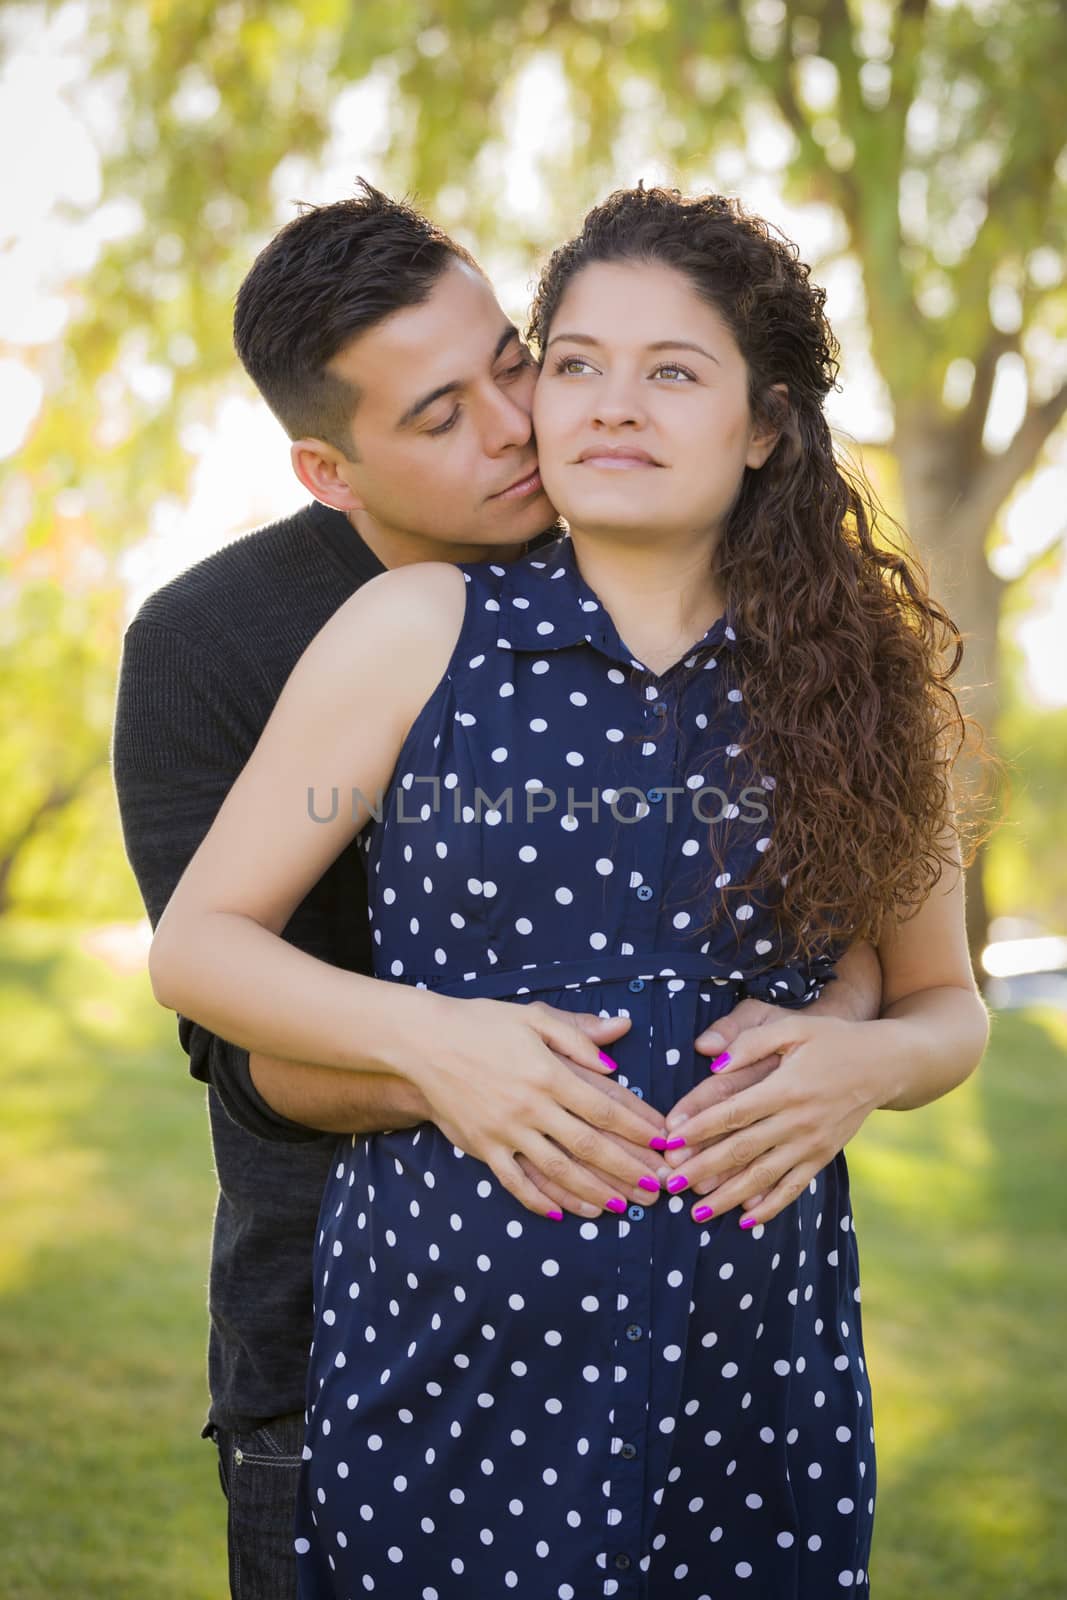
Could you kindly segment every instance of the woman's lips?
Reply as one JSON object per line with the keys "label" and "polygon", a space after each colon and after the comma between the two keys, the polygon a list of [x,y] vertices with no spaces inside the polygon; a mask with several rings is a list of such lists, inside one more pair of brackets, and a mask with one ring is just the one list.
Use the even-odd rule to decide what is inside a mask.
{"label": "woman's lips", "polygon": [[659,467],[657,463],[646,457],[640,456],[611,454],[585,456],[577,464],[583,466],[612,471],[623,471]]}

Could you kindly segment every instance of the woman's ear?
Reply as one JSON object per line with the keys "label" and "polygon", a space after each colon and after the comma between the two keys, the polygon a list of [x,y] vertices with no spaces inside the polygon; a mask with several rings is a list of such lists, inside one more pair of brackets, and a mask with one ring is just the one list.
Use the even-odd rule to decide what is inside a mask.
{"label": "woman's ear", "polygon": [[342,512],[360,511],[364,508],[363,502],[353,483],[351,462],[335,447],[321,440],[308,437],[294,441],[290,448],[291,465],[298,479],[316,500]]}
{"label": "woman's ear", "polygon": [[773,384],[767,393],[766,404],[761,418],[753,423],[745,465],[754,469],[761,468],[774,450],[789,420],[789,392],[786,384]]}

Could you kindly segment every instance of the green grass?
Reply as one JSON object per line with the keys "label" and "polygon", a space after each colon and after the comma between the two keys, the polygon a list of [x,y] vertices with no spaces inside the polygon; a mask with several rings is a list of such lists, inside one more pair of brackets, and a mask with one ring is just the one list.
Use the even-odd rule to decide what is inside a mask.
{"label": "green grass", "polygon": [[[7,1600],[218,1600],[226,1592],[223,1514],[210,1446],[197,1438],[204,1409],[205,1286],[214,1188],[202,1092],[187,1076],[169,1018],[154,1005],[144,975],[120,976],[79,948],[79,929],[0,924],[0,1000],[5,1018],[0,1141],[0,1456],[0,1594]],[[875,1397],[879,1458],[879,1501],[872,1571],[876,1600],[1062,1600],[1067,1593],[1067,1382],[1062,1355],[1067,1276],[1067,1018],[1035,1012],[998,1018],[987,1063],[961,1092],[919,1113],[876,1116],[850,1151],[863,1274],[865,1333]]]}

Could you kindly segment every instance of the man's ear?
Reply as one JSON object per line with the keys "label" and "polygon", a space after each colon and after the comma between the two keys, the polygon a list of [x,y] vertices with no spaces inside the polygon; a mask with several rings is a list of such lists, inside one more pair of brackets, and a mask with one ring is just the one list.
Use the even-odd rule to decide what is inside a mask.
{"label": "man's ear", "polygon": [[768,417],[754,426],[746,458],[746,466],[757,469],[763,466],[777,445],[789,416],[789,391],[785,384],[780,383],[771,386],[769,393],[777,398],[777,404],[772,405],[777,418]]}
{"label": "man's ear", "polygon": [[298,479],[315,499],[333,508],[346,513],[364,509],[364,503],[351,481],[351,462],[335,447],[319,439],[307,437],[292,442],[290,449],[291,464]]}

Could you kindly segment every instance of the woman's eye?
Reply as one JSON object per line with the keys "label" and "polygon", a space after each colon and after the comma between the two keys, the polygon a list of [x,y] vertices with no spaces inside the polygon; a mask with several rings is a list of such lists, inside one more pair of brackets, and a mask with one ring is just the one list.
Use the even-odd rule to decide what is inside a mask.
{"label": "woman's eye", "polygon": [[574,356],[564,356],[558,359],[555,369],[557,373],[572,374],[580,370],[589,369],[589,363],[582,358]]}
{"label": "woman's eye", "polygon": [[427,430],[429,435],[435,437],[447,433],[454,425],[458,419],[459,413],[459,408],[457,407],[446,421],[433,428]]}
{"label": "woman's eye", "polygon": [[678,379],[693,380],[694,375],[679,365],[672,363],[666,363],[659,366],[656,370],[656,374],[662,376],[666,375],[674,381]]}

